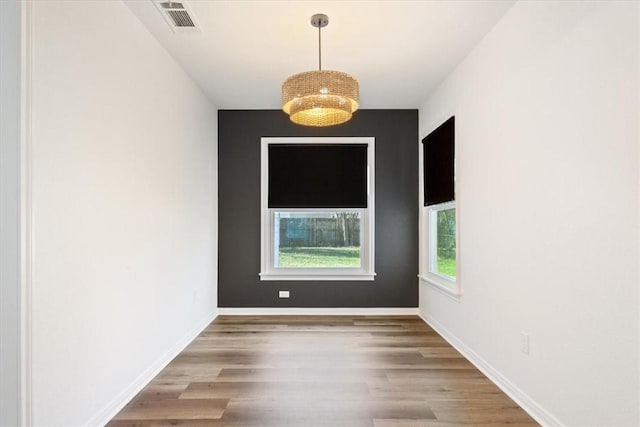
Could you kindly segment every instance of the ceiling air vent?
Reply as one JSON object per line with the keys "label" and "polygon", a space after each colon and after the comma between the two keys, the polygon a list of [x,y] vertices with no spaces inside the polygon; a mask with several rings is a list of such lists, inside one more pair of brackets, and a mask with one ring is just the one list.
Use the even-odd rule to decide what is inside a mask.
{"label": "ceiling air vent", "polygon": [[176,33],[181,33],[186,32],[190,33],[199,32],[199,29],[193,14],[189,6],[183,1],[159,0],[155,0],[154,3],[172,30]]}

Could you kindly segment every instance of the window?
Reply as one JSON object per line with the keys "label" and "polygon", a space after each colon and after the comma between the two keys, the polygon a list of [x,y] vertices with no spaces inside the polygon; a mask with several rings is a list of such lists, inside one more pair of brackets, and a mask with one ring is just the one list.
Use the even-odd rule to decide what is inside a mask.
{"label": "window", "polygon": [[441,276],[446,279],[455,281],[457,273],[456,246],[456,230],[455,203],[451,202],[437,205],[430,207],[428,212],[429,230],[429,272]]}
{"label": "window", "polygon": [[262,138],[262,215],[261,280],[374,280],[374,269],[374,138]]}
{"label": "window", "polygon": [[323,211],[305,212],[276,210],[273,217],[274,249],[273,267],[279,268],[362,268],[361,239],[360,233],[362,212],[358,211]]}
{"label": "window", "polygon": [[425,272],[420,277],[429,284],[454,296],[459,296],[460,292],[458,277],[457,227],[455,193],[455,118],[451,117],[423,139],[423,177],[425,214],[424,221],[427,235]]}

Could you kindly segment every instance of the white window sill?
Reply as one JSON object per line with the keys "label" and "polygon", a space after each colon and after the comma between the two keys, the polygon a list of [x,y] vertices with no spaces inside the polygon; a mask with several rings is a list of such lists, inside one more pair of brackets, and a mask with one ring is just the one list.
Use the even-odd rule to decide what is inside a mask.
{"label": "white window sill", "polygon": [[420,282],[460,303],[462,295],[459,289],[459,285],[455,282],[448,280],[442,276],[442,278],[435,275],[419,275]]}
{"label": "white window sill", "polygon": [[375,273],[371,274],[293,274],[271,273],[260,273],[259,276],[261,281],[373,281],[376,275]]}

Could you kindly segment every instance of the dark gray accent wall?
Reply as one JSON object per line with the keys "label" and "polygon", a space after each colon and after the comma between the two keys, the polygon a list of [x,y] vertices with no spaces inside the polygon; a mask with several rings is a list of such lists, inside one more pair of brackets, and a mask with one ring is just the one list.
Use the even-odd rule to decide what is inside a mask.
{"label": "dark gray accent wall", "polygon": [[[218,303],[220,307],[418,307],[418,110],[359,110],[346,124],[325,128],[309,128],[293,124],[281,110],[220,110],[218,114],[219,144],[219,266]],[[374,281],[259,281],[260,270],[261,176],[261,137],[315,137],[319,136],[375,137],[376,180],[375,233],[375,270],[377,275]],[[290,290],[290,299],[278,299],[278,290]]]}

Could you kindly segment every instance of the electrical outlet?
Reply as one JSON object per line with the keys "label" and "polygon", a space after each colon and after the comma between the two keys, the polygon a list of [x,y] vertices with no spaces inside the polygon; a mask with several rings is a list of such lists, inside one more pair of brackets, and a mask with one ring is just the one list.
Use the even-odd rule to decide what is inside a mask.
{"label": "electrical outlet", "polygon": [[522,332],[521,335],[521,350],[523,354],[528,355],[529,355],[530,349],[529,334]]}
{"label": "electrical outlet", "polygon": [[291,293],[287,290],[280,290],[279,293],[279,298],[289,298],[290,294]]}

